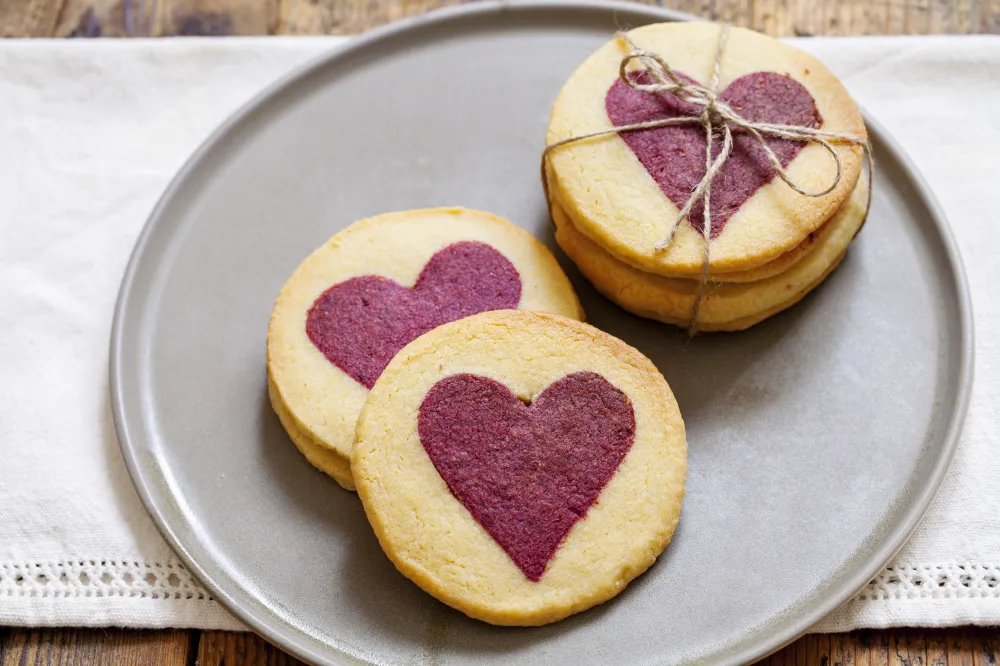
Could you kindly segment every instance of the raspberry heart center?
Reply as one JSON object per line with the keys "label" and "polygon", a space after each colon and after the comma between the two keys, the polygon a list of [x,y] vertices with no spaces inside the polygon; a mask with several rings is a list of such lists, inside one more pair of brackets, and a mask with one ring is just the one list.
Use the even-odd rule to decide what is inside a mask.
{"label": "raspberry heart center", "polygon": [[373,275],[352,278],[331,287],[316,300],[307,313],[306,332],[311,341],[328,360],[369,390],[397,352],[414,339],[440,325],[485,311],[517,308],[521,296],[522,284],[517,270],[507,258],[491,246],[481,242],[463,241],[448,246],[436,253],[423,268],[414,287],[407,288],[387,278]]}
{"label": "raspberry heart center", "polygon": [[499,381],[471,374],[457,374],[441,380],[432,387],[419,407],[418,434],[422,445],[451,492],[530,580],[537,582],[573,525],[586,516],[632,446],[636,428],[631,399],[596,372],[577,372],[552,383],[528,406]]}
{"label": "raspberry heart center", "polygon": [[[707,134],[700,125],[692,124],[626,132],[619,134],[662,191],[678,208],[682,208],[706,172]],[[771,72],[757,72],[735,79],[718,98],[746,120],[817,128],[822,125],[822,118],[811,95],[802,84],[790,77]],[[711,184],[711,237],[715,239],[723,230],[726,223],[758,189],[772,180],[777,173],[759,142],[743,131],[734,131],[733,151]],[[605,99],[606,112],[613,125],[620,126],[667,118],[700,115],[700,108],[666,93],[653,94],[635,90],[619,79],[610,88]],[[803,142],[784,139],[766,139],[782,166],[786,167],[804,146]],[[693,208],[689,217],[690,223],[701,234],[704,228],[704,205],[699,201]],[[643,84],[653,82],[645,72],[635,72],[631,77]],[[713,146],[713,158],[721,152],[722,138],[717,136]]]}

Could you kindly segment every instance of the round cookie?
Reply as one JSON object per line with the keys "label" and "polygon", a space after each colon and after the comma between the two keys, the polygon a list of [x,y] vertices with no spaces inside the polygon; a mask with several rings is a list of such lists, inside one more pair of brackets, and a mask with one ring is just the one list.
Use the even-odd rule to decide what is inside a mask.
{"label": "round cookie", "polygon": [[267,341],[268,374],[272,387],[272,403],[282,407],[287,431],[312,463],[348,487],[340,470],[347,464],[354,438],[355,422],[370,388],[392,356],[411,340],[438,325],[485,310],[511,308],[546,310],[582,320],[583,312],[569,282],[551,253],[529,233],[492,214],[458,208],[440,208],[386,214],[359,221],[336,235],[302,262],[282,289],[272,312]]}
{"label": "round cookie", "polygon": [[[863,224],[866,216],[867,189],[866,180],[863,176],[855,192],[827,224],[809,252],[784,273],[753,283],[710,283],[706,288],[698,313],[697,329],[701,331],[733,331],[745,329],[795,304],[826,278],[843,258],[849,245]],[[625,309],[641,316],[684,327],[689,324],[697,287],[697,280],[669,278],[640,271],[608,254],[580,232],[557,205],[552,205],[552,214],[557,226],[556,241],[598,291]]]}
{"label": "round cookie", "polygon": [[[572,143],[553,150],[548,157],[555,185],[551,194],[588,237],[618,259],[647,272],[673,276],[698,276],[703,261],[702,208],[697,206],[688,221],[682,221],[670,247],[658,252],[654,246],[665,238],[683,203],[704,173],[705,133],[696,124],[606,135]],[[713,182],[711,268],[713,274],[757,268],[793,249],[828,220],[853,190],[862,169],[863,148],[843,143],[835,147],[843,168],[842,180],[832,192],[822,197],[803,197],[778,178],[750,136],[737,134],[733,154]],[[809,126],[863,138],[867,135],[860,112],[840,82],[818,60],[794,47],[752,31],[731,27],[721,61],[720,98],[750,120]],[[633,90],[618,78],[619,63],[631,48],[617,38],[599,49],[572,74],[553,104],[546,143],[635,122],[674,116],[698,115],[695,108],[672,97]],[[721,28],[718,24],[694,22],[648,25],[627,33],[640,47],[656,53],[680,73],[703,83],[709,81]],[[792,180],[808,191],[821,191],[833,181],[837,167],[823,146],[769,139]]]}
{"label": "round cookie", "polygon": [[335,479],[339,485],[348,490],[355,490],[355,486],[352,478],[349,459],[342,456],[332,450],[317,443],[305,433],[300,430],[284,405],[281,401],[273,382],[269,378],[268,383],[268,394],[272,407],[291,440],[307,460],[316,468]]}
{"label": "round cookie", "polygon": [[440,327],[412,342],[393,359],[371,392],[358,423],[351,467],[365,511],[385,552],[399,570],[431,595],[472,617],[500,625],[542,625],[609,600],[653,563],[671,538],[679,518],[686,478],[686,441],[683,421],[668,385],[653,364],[633,348],[591,326],[562,317],[537,312],[501,311],[484,313]]}

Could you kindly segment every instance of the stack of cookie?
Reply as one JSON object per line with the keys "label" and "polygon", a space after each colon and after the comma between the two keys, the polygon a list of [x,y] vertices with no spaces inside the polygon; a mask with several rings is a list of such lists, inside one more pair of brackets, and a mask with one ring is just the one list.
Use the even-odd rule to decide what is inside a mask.
{"label": "stack of cookie", "polygon": [[[700,331],[743,330],[798,302],[836,268],[867,215],[868,187],[863,167],[866,130],[858,108],[836,77],[814,58],[786,44],[751,31],[706,22],[646,25],[608,43],[584,62],[564,85],[553,106],[547,137],[548,146],[570,140],[546,153],[547,194],[559,245],[600,292],[633,314]],[[671,82],[656,58],[683,82],[716,82],[717,98],[746,121],[797,127],[850,138],[832,141],[829,151],[821,142],[764,137],[795,189],[781,178],[758,139],[733,124],[733,150],[711,181],[709,233],[705,234],[704,200],[696,198],[689,214],[678,223],[678,215],[706,175],[707,131],[697,122],[615,132],[615,128],[673,118],[698,118],[703,108],[662,89],[651,90],[653,82]],[[723,120],[716,119],[713,157],[721,153]],[[624,80],[619,74],[623,58],[638,49],[645,55],[629,59]]]}
{"label": "stack of cookie", "polygon": [[582,322],[583,313],[573,289],[550,252],[530,234],[493,215],[462,209],[437,209],[388,214],[357,222],[318,249],[299,266],[276,299],[268,334],[268,390],[273,407],[293,442],[311,463],[348,489],[356,489],[381,546],[398,569],[430,594],[473,617],[503,625],[537,625],[555,621],[613,597],[654,562],[670,540],[678,522],[685,487],[687,442],[678,406],[664,378],[650,361],[621,341]]}
{"label": "stack of cookie", "polygon": [[394,355],[412,340],[442,324],[485,311],[501,309],[542,310],[581,320],[584,315],[573,288],[549,250],[529,233],[506,220],[484,212],[455,208],[440,208],[384,214],[354,223],[328,241],[302,262],[280,292],[272,311],[267,341],[269,398],[292,441],[312,464],[347,489],[354,490],[350,461],[357,418],[373,385]]}

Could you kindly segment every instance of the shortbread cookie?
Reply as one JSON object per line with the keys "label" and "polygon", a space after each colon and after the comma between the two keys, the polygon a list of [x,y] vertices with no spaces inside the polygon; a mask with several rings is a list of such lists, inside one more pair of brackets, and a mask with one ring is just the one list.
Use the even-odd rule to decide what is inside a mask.
{"label": "shortbread cookie", "polygon": [[348,490],[355,490],[355,486],[352,478],[349,459],[344,457],[330,449],[317,443],[307,434],[300,430],[282,402],[273,382],[268,379],[268,393],[272,407],[291,440],[307,460],[315,467],[336,480],[339,485]]}
{"label": "shortbread cookie", "polygon": [[[863,176],[855,192],[823,229],[823,233],[806,255],[785,272],[758,282],[744,283],[708,283],[698,313],[697,330],[702,331],[732,331],[745,329],[795,304],[819,284],[840,263],[848,247],[865,220],[867,195],[865,178]],[[641,316],[684,327],[689,326],[698,282],[694,280],[664,277],[640,271],[608,254],[575,228],[562,208],[555,204],[551,210],[557,226],[556,241],[598,291],[625,309]]]}
{"label": "shortbread cookie", "polygon": [[[657,252],[655,245],[666,237],[683,204],[705,172],[705,132],[697,125],[682,125],[608,135],[568,144],[551,152],[548,159],[556,186],[550,191],[584,234],[614,257],[644,271],[669,276],[697,276],[703,261],[703,207],[699,204],[679,227],[670,247]],[[757,142],[745,133],[737,131],[732,155],[712,183],[711,262],[713,274],[757,268],[792,250],[827,221],[852,192],[861,171],[863,151],[859,145],[837,145],[843,176],[834,191],[822,197],[804,197],[779,179]],[[811,127],[863,138],[867,136],[860,112],[839,81],[817,59],[789,45],[748,30],[731,27],[721,61],[720,98],[748,120]],[[554,101],[546,143],[627,124],[669,117],[697,115],[699,109],[668,94],[636,91],[619,79],[620,60],[632,49],[617,37],[597,51],[575,71]],[[648,25],[627,33],[639,47],[657,53],[680,74],[706,85],[710,81],[721,25],[695,22]],[[822,146],[777,139],[768,140],[792,180],[807,191],[821,191],[835,180],[836,163]],[[644,83],[648,74],[632,73]]]}
{"label": "shortbread cookie", "polygon": [[372,390],[358,422],[352,470],[364,508],[385,552],[399,570],[433,596],[473,617],[500,625],[542,625],[609,600],[652,564],[670,540],[679,518],[686,477],[686,444],[683,421],[671,391],[656,367],[636,350],[591,326],[565,318],[536,312],[506,311],[481,314],[441,327],[415,340],[394,358]]}
{"label": "shortbread cookie", "polygon": [[[351,225],[309,256],[284,286],[273,309],[268,335],[268,373],[280,405],[285,406],[285,418],[298,432],[297,445],[307,442],[340,456],[346,465],[353,441],[355,421],[370,388],[394,354],[413,339],[440,324],[486,310],[514,308],[546,310],[577,319],[584,316],[570,283],[549,251],[529,233],[494,215],[462,209],[432,209],[380,215]],[[321,465],[316,455],[308,456],[317,466],[329,473],[333,459]]]}

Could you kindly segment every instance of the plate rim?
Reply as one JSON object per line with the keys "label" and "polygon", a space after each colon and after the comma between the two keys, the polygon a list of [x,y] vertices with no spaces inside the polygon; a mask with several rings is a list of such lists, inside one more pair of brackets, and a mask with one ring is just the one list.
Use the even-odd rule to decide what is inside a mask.
{"label": "plate rim", "polygon": [[[336,656],[307,632],[292,624],[238,585],[234,595],[195,559],[175,530],[172,522],[185,519],[182,512],[160,496],[138,454],[143,449],[134,442],[124,391],[128,319],[134,308],[129,304],[144,260],[150,249],[150,239],[176,194],[199,164],[245,119],[301,80],[354,51],[430,25],[464,20],[490,14],[524,10],[599,10],[640,15],[653,21],[701,21],[705,19],[661,7],[609,0],[485,0],[474,4],[435,10],[419,16],[406,18],[352,38],[286,73],[245,102],[205,138],[170,181],[147,218],[133,248],[120,285],[113,316],[109,360],[109,389],[114,427],[125,465],[140,501],[162,536],[192,575],[212,594],[213,599],[255,632],[304,662],[318,664],[357,664],[355,657],[338,649]],[[905,173],[935,226],[957,295],[958,384],[952,412],[945,427],[940,452],[929,471],[928,482],[916,489],[902,515],[856,569],[832,588],[823,599],[788,614],[770,634],[720,658],[718,665],[749,663],[777,651],[808,632],[811,627],[852,598],[895,556],[921,521],[938,490],[954,458],[971,399],[975,356],[973,312],[969,285],[957,241],[938,200],[919,170],[892,135],[867,113],[863,116],[870,132]]]}

